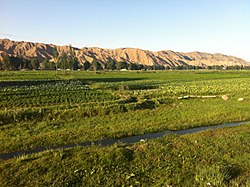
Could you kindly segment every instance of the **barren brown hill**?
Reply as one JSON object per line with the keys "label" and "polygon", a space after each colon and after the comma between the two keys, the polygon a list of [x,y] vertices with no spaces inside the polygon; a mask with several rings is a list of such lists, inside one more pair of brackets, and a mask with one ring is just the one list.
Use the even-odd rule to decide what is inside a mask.
{"label": "barren brown hill", "polygon": [[[77,48],[73,48],[78,59],[81,64],[87,61],[92,62],[95,58],[102,64],[103,64],[110,60],[114,60],[118,62],[125,61],[131,63],[135,63],[147,65],[156,65],[173,66],[190,65],[203,66],[203,67],[215,65],[231,66],[236,65],[245,66],[249,66],[250,63],[242,59],[233,56],[229,56],[221,54],[212,54],[201,52],[191,52],[187,53],[170,51],[170,50],[154,52],[135,48],[129,48],[107,49],[99,48],[95,47],[87,48],[86,47],[81,49]],[[62,51],[69,52],[69,46],[59,46],[51,44],[36,43],[19,41],[12,41],[8,39],[0,39],[0,58],[1,60],[3,55],[12,55],[25,57],[30,58],[37,58],[40,62],[46,59],[53,60],[53,48],[55,48],[59,51],[59,55]]]}

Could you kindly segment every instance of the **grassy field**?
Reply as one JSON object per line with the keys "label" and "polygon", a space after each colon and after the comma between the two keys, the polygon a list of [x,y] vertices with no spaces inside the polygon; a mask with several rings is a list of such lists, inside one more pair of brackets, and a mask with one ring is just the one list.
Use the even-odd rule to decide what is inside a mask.
{"label": "grassy field", "polygon": [[142,142],[132,145],[124,145],[120,144],[108,147],[102,147],[96,146],[55,151],[48,151],[33,155],[23,156],[2,162],[0,162],[0,185],[5,186],[216,186],[220,187],[227,186],[250,186],[250,124],[247,125],[197,133],[196,134],[180,136],[169,136],[156,140],[150,140],[146,142]]}
{"label": "grassy field", "polygon": [[[96,72],[71,71],[64,73],[60,71],[56,77],[53,71],[0,72],[0,153],[5,153],[52,145],[59,145],[112,138],[116,138],[166,130],[177,130],[195,127],[250,120],[250,71],[217,71],[199,70],[197,71],[170,71]],[[104,148],[100,147],[80,148],[69,150],[46,152],[30,156],[26,156],[1,162],[1,179],[4,186],[26,185],[48,186],[54,183],[58,186],[95,186],[95,182],[100,186],[127,186],[131,185],[140,186],[195,185],[206,186],[210,183],[214,186],[229,185],[249,185],[249,143],[249,125],[238,127],[183,136],[170,136],[154,141],[127,146],[119,145]],[[178,99],[178,97],[191,96],[216,96],[216,98],[200,98]],[[226,101],[220,97],[226,95],[230,98]],[[243,101],[237,100],[244,97]],[[193,142],[198,140],[198,144]]]}
{"label": "grassy field", "polygon": [[[221,72],[211,71],[184,71],[120,72],[102,72],[98,74],[91,72],[69,72],[65,75],[61,72],[55,80],[55,72],[43,71],[30,72],[0,72],[0,99],[0,139],[1,143],[0,152],[8,152],[33,148],[42,146],[57,145],[117,137],[121,137],[160,131],[169,129],[173,130],[238,121],[250,120],[250,71],[225,71]],[[215,95],[219,97],[205,99],[197,98],[178,101],[177,97],[186,95]],[[225,94],[230,98],[227,102],[220,98]],[[239,98],[244,98],[243,102],[236,101]]]}

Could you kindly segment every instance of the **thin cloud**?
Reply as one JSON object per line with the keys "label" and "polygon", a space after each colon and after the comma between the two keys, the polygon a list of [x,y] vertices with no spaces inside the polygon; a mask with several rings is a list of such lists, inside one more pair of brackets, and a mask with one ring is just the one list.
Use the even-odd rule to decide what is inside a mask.
{"label": "thin cloud", "polygon": [[0,36],[7,37],[16,37],[14,35],[6,33],[0,33]]}

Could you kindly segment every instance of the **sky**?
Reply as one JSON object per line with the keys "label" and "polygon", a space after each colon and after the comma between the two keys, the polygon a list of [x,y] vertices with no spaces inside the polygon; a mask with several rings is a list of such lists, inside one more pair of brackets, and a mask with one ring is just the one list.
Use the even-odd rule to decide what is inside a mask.
{"label": "sky", "polygon": [[140,48],[152,51],[169,50],[181,52],[202,51],[200,52],[219,53],[236,56],[244,59],[250,61],[250,0],[0,0],[0,38],[8,38],[12,40],[50,43],[60,45],[71,45],[78,48],[87,47],[117,48],[126,47]]}

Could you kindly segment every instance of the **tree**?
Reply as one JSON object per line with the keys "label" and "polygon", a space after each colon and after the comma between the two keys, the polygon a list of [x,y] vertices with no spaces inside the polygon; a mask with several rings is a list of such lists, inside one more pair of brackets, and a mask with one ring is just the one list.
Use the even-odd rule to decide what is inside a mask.
{"label": "tree", "polygon": [[79,64],[77,60],[76,62],[75,60],[71,62],[71,69],[73,70],[77,70],[79,68]]}
{"label": "tree", "polygon": [[31,66],[33,70],[37,70],[39,67],[39,63],[37,59],[36,58],[32,58],[34,59],[31,59]]}
{"label": "tree", "polygon": [[131,63],[128,65],[128,69],[131,70],[142,70],[146,68],[143,64]]}
{"label": "tree", "polygon": [[91,67],[91,63],[89,61],[85,61],[87,62],[84,62],[83,67],[84,70],[89,70]]}
{"label": "tree", "polygon": [[0,62],[0,70],[3,70],[3,63],[1,59]]}
{"label": "tree", "polygon": [[7,70],[12,70],[27,69],[31,69],[31,63],[30,59],[28,59],[21,57],[14,56],[10,56],[6,54],[5,56],[4,54],[2,61],[0,69]]}
{"label": "tree", "polygon": [[64,70],[65,73],[65,69],[67,68],[67,62],[68,62],[67,58],[67,54],[63,51],[59,57],[58,62],[58,67],[59,67]]}
{"label": "tree", "polygon": [[10,70],[16,70],[21,69],[22,61],[22,59],[18,57],[12,56],[10,56],[9,59],[10,66]]}
{"label": "tree", "polygon": [[53,53],[55,65],[56,72],[56,76],[57,76],[58,66],[58,55],[59,57],[58,52],[56,48],[53,48]]}
{"label": "tree", "polygon": [[111,70],[117,69],[116,68],[116,61],[114,60],[109,60],[107,63],[106,69]]}
{"label": "tree", "polygon": [[128,69],[129,64],[125,61],[121,62],[118,62],[117,65],[116,69],[119,70],[124,69]]}
{"label": "tree", "polygon": [[32,69],[31,60],[29,59],[24,58],[20,57],[19,56],[17,60],[19,60],[22,66],[22,69]]}
{"label": "tree", "polygon": [[170,68],[170,66],[165,66],[165,70],[169,70]]}
{"label": "tree", "polygon": [[49,62],[49,69],[53,70],[57,69],[56,68],[55,62]]}
{"label": "tree", "polygon": [[69,54],[68,59],[71,69],[74,70],[78,69],[79,65],[79,63],[75,53],[75,51],[71,45],[69,45]]}
{"label": "tree", "polygon": [[137,69],[137,65],[134,63],[130,63],[128,67],[129,70],[136,70]]}
{"label": "tree", "polygon": [[46,58],[43,62],[42,60],[41,67],[41,68],[46,70],[49,69],[49,62]]}
{"label": "tree", "polygon": [[9,55],[7,55],[7,54],[3,56],[2,62],[2,66],[3,70],[11,70],[10,60]]}
{"label": "tree", "polygon": [[147,70],[154,70],[154,67],[150,65],[148,65],[147,68]]}
{"label": "tree", "polygon": [[101,64],[94,58],[92,62],[92,68],[95,73],[96,71],[101,69]]}

